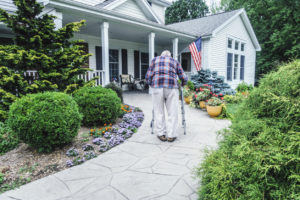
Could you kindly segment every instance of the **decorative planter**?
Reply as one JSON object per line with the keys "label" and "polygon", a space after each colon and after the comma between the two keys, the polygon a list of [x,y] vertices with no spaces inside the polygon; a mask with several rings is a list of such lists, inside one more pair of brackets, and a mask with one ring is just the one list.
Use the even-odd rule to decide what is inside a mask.
{"label": "decorative planter", "polygon": [[201,109],[207,108],[206,107],[205,101],[201,101],[200,100],[199,105]]}
{"label": "decorative planter", "polygon": [[221,105],[219,106],[208,106],[207,104],[206,108],[208,113],[211,117],[216,117],[220,115],[222,111],[222,107]]}
{"label": "decorative planter", "polygon": [[190,104],[192,98],[190,97],[192,96],[187,96],[189,97],[184,97],[185,102],[186,104]]}

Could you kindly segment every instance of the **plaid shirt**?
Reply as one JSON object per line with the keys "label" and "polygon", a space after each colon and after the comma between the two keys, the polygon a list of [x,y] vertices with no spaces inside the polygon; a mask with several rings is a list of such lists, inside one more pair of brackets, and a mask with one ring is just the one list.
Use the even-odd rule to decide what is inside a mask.
{"label": "plaid shirt", "polygon": [[188,80],[186,75],[185,75],[180,63],[174,59],[170,57],[164,56],[159,56],[154,58],[153,58],[149,67],[145,78],[148,84],[153,88],[178,88],[177,76],[178,74],[179,79],[183,81],[184,86]]}

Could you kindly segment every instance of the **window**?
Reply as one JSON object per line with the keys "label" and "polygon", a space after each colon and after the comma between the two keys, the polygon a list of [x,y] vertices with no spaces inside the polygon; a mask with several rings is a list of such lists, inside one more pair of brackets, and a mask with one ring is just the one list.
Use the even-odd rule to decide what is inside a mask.
{"label": "window", "polygon": [[244,51],[245,45],[243,42],[241,45],[241,51]]}
{"label": "window", "polygon": [[233,54],[232,53],[228,53],[227,56],[227,80],[230,81],[232,80],[232,60]]}
{"label": "window", "polygon": [[239,48],[239,42],[237,41],[235,41],[235,50],[238,50]]}
{"label": "window", "polygon": [[237,79],[238,67],[238,56],[236,53],[234,56],[234,72],[233,77],[235,81]]}
{"label": "window", "polygon": [[244,71],[245,57],[244,55],[241,55],[241,56],[240,60],[241,58],[240,63],[240,80],[244,80]]}
{"label": "window", "polygon": [[114,78],[117,82],[118,81],[119,73],[119,58],[118,54],[119,54],[118,50],[110,49],[109,52],[109,61],[110,81],[113,81]]}
{"label": "window", "polygon": [[141,53],[141,78],[144,79],[145,79],[145,76],[147,72],[149,65],[149,54],[147,53]]}
{"label": "window", "polygon": [[14,43],[13,39],[11,38],[6,38],[0,37],[0,44],[3,45],[13,45]]}
{"label": "window", "polygon": [[181,62],[182,67],[185,72],[190,72],[191,70],[191,53],[182,53]]}
{"label": "window", "polygon": [[233,40],[232,39],[228,39],[228,48],[232,48],[232,44]]}

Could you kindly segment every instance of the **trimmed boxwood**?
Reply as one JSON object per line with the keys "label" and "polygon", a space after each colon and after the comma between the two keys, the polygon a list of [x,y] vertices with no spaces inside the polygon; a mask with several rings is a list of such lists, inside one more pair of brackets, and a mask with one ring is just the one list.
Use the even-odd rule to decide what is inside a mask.
{"label": "trimmed boxwood", "polygon": [[223,132],[224,140],[221,141],[217,150],[209,152],[198,170],[198,174],[201,180],[201,184],[199,192],[199,199],[203,200],[224,199],[237,199],[241,200],[264,199],[268,200],[275,199],[300,199],[299,185],[300,179],[300,169],[299,165],[300,159],[299,143],[300,139],[300,127],[299,123],[300,115],[300,59],[281,67],[278,71],[268,74],[260,82],[259,87],[254,89],[246,100],[244,100],[234,117],[231,128]]}
{"label": "trimmed boxwood", "polygon": [[123,102],[123,90],[114,83],[110,83],[106,85],[105,88],[108,88],[113,90],[117,93],[118,97],[122,100],[120,101]]}
{"label": "trimmed boxwood", "polygon": [[16,135],[7,125],[7,124],[0,122],[0,155],[5,153],[15,148],[16,148],[19,143],[18,137]]}
{"label": "trimmed boxwood", "polygon": [[120,114],[121,108],[121,99],[117,96],[116,92],[110,89],[99,87],[84,87],[80,89],[74,93],[74,98],[79,106],[80,111],[83,115],[83,124],[86,126],[91,126],[102,125],[106,123],[113,123],[117,118]]}
{"label": "trimmed boxwood", "polygon": [[12,104],[10,108],[7,124],[18,136],[22,140],[26,143],[35,148],[40,152],[51,152],[55,147],[70,143],[78,133],[81,123],[82,117],[79,111],[78,106],[71,96],[58,92],[44,92],[46,93],[31,94],[23,97]]}

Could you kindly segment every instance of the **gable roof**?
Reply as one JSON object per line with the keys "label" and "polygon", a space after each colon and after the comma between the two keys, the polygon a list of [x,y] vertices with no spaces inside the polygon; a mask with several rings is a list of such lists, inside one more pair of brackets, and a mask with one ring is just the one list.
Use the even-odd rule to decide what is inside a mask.
{"label": "gable roof", "polygon": [[[152,21],[156,22],[160,24],[164,24],[163,23],[155,13],[152,9],[149,3],[145,0],[132,0],[146,17],[147,18]],[[126,3],[130,1],[128,0],[105,0],[105,1],[100,3],[96,5],[96,7],[112,10],[116,8],[121,6]]]}
{"label": "gable roof", "polygon": [[199,36],[207,36],[212,34],[215,29],[216,29],[223,24],[241,10],[233,10],[235,11],[221,13],[204,17],[190,20],[172,24],[167,25],[167,26],[178,29],[184,30],[195,33]]}
{"label": "gable roof", "polygon": [[195,34],[199,37],[208,37],[213,36],[218,32],[223,29],[226,25],[233,21],[235,18],[240,16],[243,21],[251,39],[256,49],[256,51],[260,51],[262,49],[261,48],[255,34],[250,22],[244,9],[237,9],[239,10],[234,10],[229,12],[225,12],[207,16],[205,17],[195,19],[181,22],[167,25],[169,27],[174,28],[178,30],[185,30],[186,32],[190,32]]}

